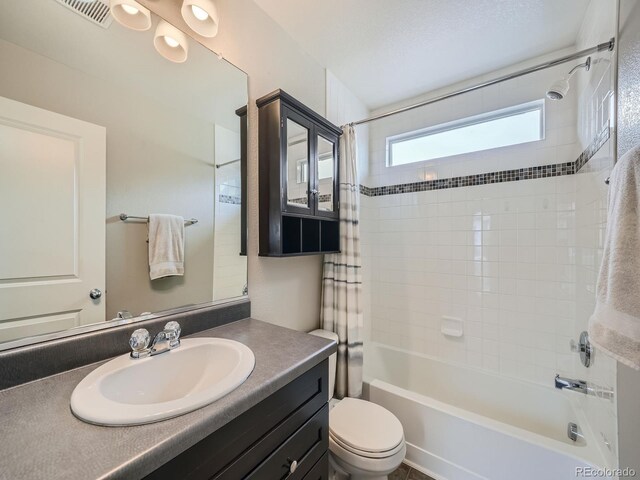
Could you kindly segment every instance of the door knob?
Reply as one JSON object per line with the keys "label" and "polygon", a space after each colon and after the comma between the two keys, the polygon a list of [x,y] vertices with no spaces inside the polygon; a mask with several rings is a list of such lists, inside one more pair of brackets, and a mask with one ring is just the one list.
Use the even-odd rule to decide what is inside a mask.
{"label": "door knob", "polygon": [[101,290],[96,288],[97,289],[92,289],[89,293],[90,298],[95,300],[101,298],[102,294],[102,292]]}

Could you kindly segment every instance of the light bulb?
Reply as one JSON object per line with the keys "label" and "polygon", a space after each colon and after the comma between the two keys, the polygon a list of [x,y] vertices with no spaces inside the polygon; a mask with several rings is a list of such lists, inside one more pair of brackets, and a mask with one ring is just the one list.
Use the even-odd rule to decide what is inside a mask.
{"label": "light bulb", "polygon": [[179,46],[179,42],[173,38],[165,35],[164,38],[163,36],[165,42],[169,47],[174,48],[178,47]]}
{"label": "light bulb", "polygon": [[124,10],[127,14],[131,15],[135,15],[139,13],[139,10],[133,6],[125,4],[122,4],[122,10]]}
{"label": "light bulb", "polygon": [[209,16],[209,15],[205,10],[200,7],[196,5],[191,5],[191,9],[193,14],[197,19],[201,21],[205,21]]}

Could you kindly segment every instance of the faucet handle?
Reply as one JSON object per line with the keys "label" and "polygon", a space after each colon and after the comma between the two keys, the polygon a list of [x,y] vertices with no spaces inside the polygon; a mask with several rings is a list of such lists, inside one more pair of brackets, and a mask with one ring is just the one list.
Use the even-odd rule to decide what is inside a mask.
{"label": "faucet handle", "polygon": [[165,325],[164,330],[166,337],[169,342],[169,348],[177,348],[180,344],[180,339],[179,339],[181,332],[181,328],[178,322],[174,321],[170,321]]}
{"label": "faucet handle", "polygon": [[144,328],[140,328],[135,330],[130,337],[129,344],[133,351],[130,354],[132,358],[142,358],[149,355],[149,351],[148,347],[150,342],[150,335],[148,331]]}

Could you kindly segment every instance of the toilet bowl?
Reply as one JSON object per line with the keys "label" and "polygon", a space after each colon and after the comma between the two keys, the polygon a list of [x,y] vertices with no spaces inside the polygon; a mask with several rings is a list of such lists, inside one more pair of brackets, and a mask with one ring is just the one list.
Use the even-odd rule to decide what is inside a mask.
{"label": "toilet bowl", "polygon": [[[377,404],[356,398],[345,398],[341,400],[332,400],[335,383],[336,361],[336,353],[329,358],[329,398],[330,402],[329,423],[329,449],[331,466],[340,473],[345,474],[352,480],[383,480],[401,464],[406,454],[406,447],[401,423],[392,413]],[[321,330],[313,330],[310,334],[338,341],[336,333]]]}

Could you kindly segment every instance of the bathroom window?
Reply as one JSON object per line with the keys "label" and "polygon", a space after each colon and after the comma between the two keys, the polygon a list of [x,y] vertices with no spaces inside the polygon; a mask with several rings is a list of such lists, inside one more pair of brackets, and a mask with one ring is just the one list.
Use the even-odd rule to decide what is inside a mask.
{"label": "bathroom window", "polygon": [[482,114],[387,138],[387,166],[395,166],[481,151],[535,141],[544,140],[544,99]]}

